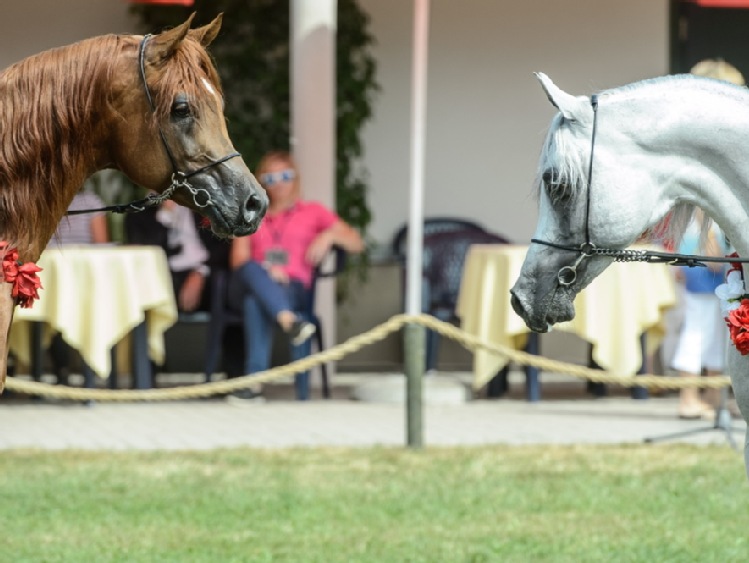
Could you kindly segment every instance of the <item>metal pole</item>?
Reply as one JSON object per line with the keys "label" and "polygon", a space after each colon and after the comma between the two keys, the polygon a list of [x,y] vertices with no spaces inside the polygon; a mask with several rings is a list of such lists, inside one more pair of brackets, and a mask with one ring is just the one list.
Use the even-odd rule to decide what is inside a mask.
{"label": "metal pole", "polygon": [[[291,77],[291,148],[301,175],[305,197],[321,202],[332,209],[336,209],[336,66],[337,0],[290,0]],[[315,309],[325,327],[325,344],[336,343],[335,302],[335,279],[328,278],[317,284]]]}
{"label": "metal pole", "polygon": [[[414,0],[413,69],[412,90],[411,149],[410,199],[406,310],[408,314],[416,315],[421,312],[423,223],[425,131],[429,0]],[[423,326],[410,323],[404,330],[406,387],[407,395],[406,415],[407,429],[407,445],[412,448],[421,448],[423,444],[422,391],[425,365],[425,330]]]}

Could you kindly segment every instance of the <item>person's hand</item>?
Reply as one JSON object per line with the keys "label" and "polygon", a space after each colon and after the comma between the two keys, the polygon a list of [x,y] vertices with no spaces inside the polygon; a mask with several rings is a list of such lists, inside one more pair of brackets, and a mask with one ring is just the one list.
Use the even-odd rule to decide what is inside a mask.
{"label": "person's hand", "polygon": [[285,285],[289,283],[289,278],[287,273],[281,266],[273,265],[268,268],[268,272],[271,278],[277,283]]}
{"label": "person's hand", "polygon": [[333,244],[333,239],[330,231],[324,231],[317,236],[312,242],[308,248],[306,254],[306,260],[313,265],[317,265],[325,258]]}
{"label": "person's hand", "polygon": [[184,311],[189,312],[194,311],[200,303],[202,293],[205,281],[204,275],[196,271],[192,271],[187,277],[179,293],[179,308]]}

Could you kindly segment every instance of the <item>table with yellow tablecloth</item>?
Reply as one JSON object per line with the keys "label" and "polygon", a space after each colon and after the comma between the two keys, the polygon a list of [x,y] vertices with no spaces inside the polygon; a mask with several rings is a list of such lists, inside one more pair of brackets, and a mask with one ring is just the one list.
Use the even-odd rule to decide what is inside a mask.
{"label": "table with yellow tablecloth", "polygon": [[134,329],[140,327],[144,330],[149,356],[157,363],[163,363],[165,353],[163,334],[177,319],[177,311],[166,255],[160,247],[116,245],[54,246],[54,240],[38,261],[43,288],[40,292],[40,299],[29,309],[16,308],[11,329],[9,347],[23,363],[31,364],[30,328],[33,322],[42,322],[48,339],[53,332],[60,332],[67,343],[78,351],[85,362],[98,376],[108,377],[111,367],[110,349]]}
{"label": "table with yellow tablecloth", "polygon": [[[667,265],[634,262],[612,264],[576,297],[575,303],[576,317],[571,321],[555,325],[554,329],[574,333],[592,345],[592,359],[602,368],[620,375],[634,375],[642,365],[641,335],[645,334],[648,351],[654,351],[660,343],[665,333],[663,313],[677,303],[673,274]],[[510,290],[517,279],[527,251],[527,246],[513,245],[472,245],[466,258],[457,306],[462,328],[471,334],[490,343],[520,349],[524,348],[529,331],[522,319],[514,312],[510,304]],[[507,363],[507,359],[485,350],[476,350],[474,357],[474,388],[481,388]]]}

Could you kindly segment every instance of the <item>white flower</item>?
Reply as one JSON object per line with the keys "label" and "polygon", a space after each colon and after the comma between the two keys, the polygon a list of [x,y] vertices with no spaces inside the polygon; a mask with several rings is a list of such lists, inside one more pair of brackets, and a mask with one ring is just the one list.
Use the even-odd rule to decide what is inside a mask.
{"label": "white flower", "polygon": [[715,293],[720,301],[721,311],[726,315],[731,311],[739,307],[741,298],[745,295],[745,289],[742,275],[740,271],[732,270],[726,275],[726,283],[720,285],[715,289]]}

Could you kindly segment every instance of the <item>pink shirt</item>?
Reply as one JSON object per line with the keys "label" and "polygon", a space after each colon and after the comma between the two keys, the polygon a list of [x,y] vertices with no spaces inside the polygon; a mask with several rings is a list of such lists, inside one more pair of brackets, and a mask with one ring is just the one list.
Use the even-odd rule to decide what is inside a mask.
{"label": "pink shirt", "polygon": [[311,284],[314,266],[305,259],[305,255],[309,246],[316,237],[339,221],[338,215],[317,202],[309,201],[298,201],[291,208],[276,214],[267,214],[255,234],[249,237],[251,249],[251,259],[260,263],[264,262],[266,252],[274,247],[284,249],[288,254],[288,263],[283,267],[289,277],[302,282],[308,288]]}

